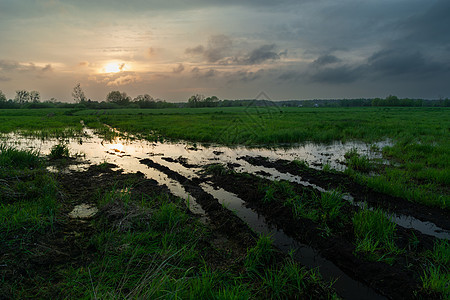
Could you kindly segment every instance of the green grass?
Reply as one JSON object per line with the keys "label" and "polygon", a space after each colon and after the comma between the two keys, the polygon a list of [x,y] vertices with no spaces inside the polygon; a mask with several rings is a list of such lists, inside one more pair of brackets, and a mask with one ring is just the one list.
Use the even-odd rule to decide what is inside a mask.
{"label": "green grass", "polygon": [[[356,108],[281,108],[277,109],[256,107],[233,108],[167,109],[127,109],[107,110],[100,116],[96,110],[75,110],[53,109],[31,110],[0,110],[0,132],[18,131],[43,138],[77,136],[82,134],[80,121],[93,128],[102,136],[110,140],[119,134],[103,124],[106,124],[124,132],[153,141],[176,140],[185,140],[194,143],[216,143],[228,145],[271,146],[285,146],[304,142],[327,143],[335,141],[361,141],[369,143],[390,139],[394,145],[382,148],[383,157],[390,160],[391,164],[382,168],[357,153],[348,159],[348,163],[358,181],[379,191],[427,205],[448,209],[450,199],[448,187],[450,183],[450,131],[449,108],[401,108],[370,107]],[[379,176],[367,175],[368,172],[377,172]]]}
{"label": "green grass", "polygon": [[404,252],[395,245],[395,238],[396,224],[389,219],[382,210],[374,210],[364,209],[354,214],[353,219],[352,218],[356,240],[356,252],[364,253],[369,260],[384,261],[391,264],[394,262],[396,255]]}
{"label": "green grass", "polygon": [[[221,299],[275,298],[280,299],[297,295],[307,295],[312,290],[322,289],[324,298],[331,298],[335,296],[328,285],[324,284],[318,273],[301,268],[291,260],[287,258],[277,262],[272,242],[269,237],[261,237],[254,248],[249,249],[241,268],[238,257],[235,263],[224,268],[214,267],[214,261],[209,261],[201,256],[213,250],[205,247],[205,242],[208,238],[208,230],[191,215],[187,214],[183,200],[170,198],[163,194],[156,196],[145,196],[136,202],[130,193],[119,192],[117,187],[99,196],[101,218],[93,223],[98,232],[91,238],[90,245],[97,249],[95,258],[86,266],[63,270],[65,280],[61,285],[64,290],[64,297],[75,298],[143,298]],[[286,282],[287,286],[277,286],[274,282]],[[132,190],[132,186],[121,190]]]}
{"label": "green grass", "polygon": [[[319,110],[308,108],[282,108],[275,112],[269,109],[243,108],[168,109],[164,110],[116,110],[107,115],[100,116],[100,122],[108,124],[120,130],[135,134],[150,140],[179,139],[195,142],[216,143],[228,145],[241,144],[253,146],[258,145],[273,145],[312,142],[321,143],[355,140],[371,143],[389,138],[394,144],[383,149],[383,156],[391,161],[391,165],[380,168],[366,157],[355,153],[348,158],[348,164],[354,171],[361,172],[363,176],[359,181],[377,190],[415,202],[448,209],[449,205],[450,159],[450,122],[447,116],[450,112],[448,108],[372,108],[324,108]],[[371,170],[380,173],[377,177],[365,176]],[[132,119],[129,115],[138,115]]]}
{"label": "green grass", "polygon": [[57,159],[68,158],[70,157],[69,150],[68,146],[64,144],[57,144],[52,147],[48,156],[51,159]]}
{"label": "green grass", "polygon": [[290,208],[294,217],[302,217],[310,219],[323,225],[334,223],[336,224],[340,224],[342,217],[341,208],[345,205],[345,201],[341,192],[336,190],[317,194],[309,193],[297,194],[291,185],[288,181],[274,181],[267,185],[261,186],[258,189],[265,194],[262,199],[263,203],[278,202]]}
{"label": "green grass", "polygon": [[[358,140],[371,142],[388,138],[399,139],[414,137],[420,140],[433,136],[437,137],[439,141],[444,141],[442,134],[448,136],[449,121],[445,117],[450,110],[443,108],[325,108],[320,110],[308,108],[282,108],[277,112],[267,109],[247,108],[206,108],[202,109],[131,110],[110,110],[108,115],[99,116],[101,122],[106,123],[121,130],[146,136],[151,132],[153,137],[154,133],[170,139],[182,139],[197,142],[217,142],[225,144],[262,144],[301,143],[306,141],[319,142]],[[89,111],[79,112],[86,115]],[[130,119],[130,115],[138,115]]]}
{"label": "green grass", "polygon": [[450,278],[450,244],[448,240],[438,240],[435,244],[433,250],[427,253],[428,260],[424,269],[422,277],[421,275],[422,284],[424,289],[432,291],[441,293],[444,299],[450,299],[450,284],[449,286]]}
{"label": "green grass", "polygon": [[40,167],[43,165],[42,159],[39,156],[37,151],[31,150],[26,150],[22,151],[17,149],[0,144],[0,169],[1,173],[5,173],[15,170],[32,169]]}
{"label": "green grass", "polygon": [[53,138],[65,138],[83,135],[82,130],[81,118],[77,116],[69,116],[65,115],[66,109],[16,109],[0,109],[0,133],[19,132],[25,135],[38,137],[42,139]]}
{"label": "green grass", "polygon": [[256,246],[248,250],[247,256],[245,260],[245,266],[247,270],[251,272],[251,271],[255,272],[264,268],[266,265],[270,265],[274,259],[274,255],[273,242],[270,236],[261,235],[257,242]]}
{"label": "green grass", "polygon": [[1,145],[0,148],[0,233],[0,243],[5,251],[6,249],[17,250],[21,253],[26,252],[26,247],[18,246],[25,243],[29,240],[30,236],[36,233],[44,233],[52,230],[56,221],[56,213],[59,206],[57,184],[54,178],[45,170],[45,166],[37,152],[31,151],[22,151]]}
{"label": "green grass", "polygon": [[[270,236],[265,235],[261,235],[258,240],[256,246],[248,250],[244,263],[247,271],[247,276],[253,279],[262,282],[261,288],[257,293],[258,298],[268,298],[281,299],[292,298],[293,295],[307,297],[311,296],[310,290],[312,285],[316,285],[322,287],[326,291],[333,285],[330,282],[328,286],[323,283],[320,273],[316,270],[308,270],[304,267],[299,266],[291,257],[287,257],[275,264],[276,258],[276,254],[272,244],[273,242]],[[329,292],[325,296],[329,298],[337,299],[337,295]]]}
{"label": "green grass", "polygon": [[344,156],[346,160],[347,167],[353,170],[365,173],[367,173],[373,170],[375,170],[375,167],[372,161],[366,156],[361,155],[358,153],[356,148],[352,148],[350,151],[346,152]]}
{"label": "green grass", "polygon": [[220,163],[214,163],[216,164],[211,164],[207,165],[203,168],[203,172],[206,174],[208,174],[218,176],[222,176],[235,173],[232,169],[228,168],[224,165]]}

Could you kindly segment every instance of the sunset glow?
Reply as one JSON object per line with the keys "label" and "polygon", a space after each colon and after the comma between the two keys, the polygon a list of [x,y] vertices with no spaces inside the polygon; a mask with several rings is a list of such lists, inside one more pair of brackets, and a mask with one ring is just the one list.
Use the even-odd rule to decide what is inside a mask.
{"label": "sunset glow", "polygon": [[127,70],[127,65],[124,63],[118,63],[112,62],[114,63],[109,63],[102,69],[103,73],[119,73],[119,72]]}
{"label": "sunset glow", "polygon": [[0,5],[0,90],[9,98],[13,99],[17,90],[38,90],[43,98],[70,102],[72,89],[79,82],[88,99],[102,100],[112,89],[125,92],[132,97],[145,94],[176,102],[185,102],[193,94],[214,95],[222,99],[251,99],[263,91],[273,100],[363,98],[385,97],[391,94],[401,97],[436,99],[450,97],[450,42],[448,31],[450,20],[445,12],[450,11],[450,1],[442,0],[393,0],[380,2],[375,0],[319,1],[182,1],[138,0],[80,1],[59,0],[25,1],[1,0]]}

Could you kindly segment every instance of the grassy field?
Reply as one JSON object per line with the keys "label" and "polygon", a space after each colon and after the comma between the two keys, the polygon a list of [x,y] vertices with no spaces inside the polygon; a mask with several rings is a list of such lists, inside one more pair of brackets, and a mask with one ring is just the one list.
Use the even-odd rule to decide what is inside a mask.
{"label": "grassy field", "polygon": [[[162,111],[119,110],[97,117],[100,121],[125,132],[132,133],[150,140],[186,140],[194,142],[215,143],[230,145],[240,144],[252,146],[274,146],[305,142],[328,143],[334,141],[350,141],[355,140],[370,143],[377,141],[390,140],[394,145],[381,149],[384,157],[392,163],[387,167],[371,167],[379,176],[367,176],[366,172],[359,172],[357,165],[353,164],[351,175],[374,189],[413,201],[444,208],[449,208],[450,164],[450,109],[445,108],[298,108],[251,107],[247,108],[219,108],[160,110]],[[85,111],[78,113],[88,115],[90,121],[94,112]],[[365,162],[363,157],[356,163]]]}
{"label": "grassy field", "polygon": [[[321,280],[318,272],[298,265],[291,257],[278,254],[268,237],[262,236],[249,247],[223,248],[223,237],[218,238],[217,228],[204,225],[188,211],[185,201],[172,196],[161,190],[141,190],[142,178],[111,171],[107,164],[92,167],[88,172],[77,175],[51,174],[44,168],[53,161],[68,159],[69,151],[62,144],[53,148],[48,158],[42,158],[34,151],[19,151],[0,144],[0,251],[2,271],[0,282],[0,293],[11,298],[37,297],[88,298],[152,298],[157,297],[190,298],[285,298],[295,295],[335,298],[333,290]],[[108,126],[153,141],[185,140],[194,143],[214,143],[226,145],[269,146],[284,146],[307,142],[326,143],[337,141],[362,141],[368,143],[388,140],[392,145],[373,151],[380,151],[389,164],[363,156],[356,148],[346,154],[347,174],[356,181],[377,191],[448,211],[450,178],[450,110],[445,108],[298,108],[251,107],[243,108],[164,109],[158,110],[121,109],[104,111],[62,109],[22,110],[0,110],[0,134],[15,131],[45,139],[75,137],[83,134],[83,123],[105,136],[115,136]],[[339,191],[320,194],[297,194],[287,182],[272,182],[259,188],[264,197],[260,199],[264,205],[279,203],[290,211],[294,219],[307,219],[319,225],[331,237],[344,228],[353,228],[355,254],[367,259],[395,264],[399,257],[408,256],[397,245],[397,229],[381,210],[365,210],[350,213]],[[421,278],[425,290],[448,295],[448,241],[434,244],[433,252],[418,252],[424,261],[429,259]],[[76,223],[66,215],[84,197],[95,204],[100,212],[97,217],[84,223]],[[308,167],[307,162],[293,161],[299,167]],[[324,171],[333,172],[325,165]]]}
{"label": "grassy field", "polygon": [[[236,299],[261,298],[284,298],[294,295],[316,295],[323,299],[332,299],[336,297],[333,291],[320,279],[320,274],[315,270],[308,270],[287,257],[281,257],[274,248],[270,237],[262,236],[244,253],[239,253],[208,242],[215,237],[214,229],[204,225],[188,211],[184,200],[171,196],[163,191],[138,192],[136,186],[146,183],[141,179],[130,177],[121,178],[120,171],[115,179],[110,172],[106,177],[111,179],[103,184],[94,183],[95,179],[109,170],[107,166],[94,167],[96,178],[81,174],[81,179],[86,181],[83,190],[73,185],[73,180],[79,180],[75,174],[65,182],[61,177],[51,175],[45,168],[48,162],[34,152],[0,147],[0,260],[0,295],[9,299],[36,298],[127,298]],[[101,211],[95,219],[84,221],[73,220],[67,217],[67,208],[76,203],[84,192],[91,188],[95,188],[86,195]],[[75,195],[72,199],[71,188],[75,188]]]}
{"label": "grassy field", "polygon": [[[309,142],[324,143],[355,140],[370,143],[377,141],[390,140],[394,145],[382,149],[383,155],[392,163],[388,166],[377,166],[363,157],[351,159],[349,174],[361,182],[377,190],[407,199],[411,201],[444,208],[449,208],[450,163],[450,109],[446,108],[323,108],[234,107],[230,108],[194,108],[150,110],[134,109],[121,109],[104,111],[51,109],[35,110],[0,110],[0,132],[19,130],[26,134],[34,134],[43,137],[63,137],[80,134],[82,119],[87,126],[96,128],[105,135],[110,131],[102,125],[107,124],[124,132],[130,133],[151,140],[185,140],[198,143],[217,143],[226,145],[273,146]],[[370,176],[363,170],[369,170],[379,176]],[[367,164],[363,168],[359,164]]]}

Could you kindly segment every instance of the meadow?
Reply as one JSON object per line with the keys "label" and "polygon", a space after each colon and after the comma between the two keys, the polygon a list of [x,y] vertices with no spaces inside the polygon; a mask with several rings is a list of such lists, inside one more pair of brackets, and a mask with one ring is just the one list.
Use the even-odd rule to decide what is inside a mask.
{"label": "meadow", "polygon": [[[12,298],[39,296],[108,298],[159,297],[190,298],[285,298],[293,296],[335,298],[343,295],[333,290],[332,281],[322,278],[319,270],[303,266],[292,253],[281,251],[271,236],[260,235],[225,203],[218,204],[216,192],[207,192],[201,185],[207,182],[235,194],[261,215],[297,240],[308,244],[351,276],[359,279],[377,294],[393,298],[401,297],[395,285],[402,285],[408,297],[449,297],[449,239],[429,235],[416,228],[405,228],[395,222],[387,212],[409,215],[438,225],[447,233],[450,193],[450,108],[396,108],[374,107],[342,108],[300,108],[250,106],[225,108],[139,109],[89,110],[67,109],[18,109],[0,110],[0,133],[18,132],[22,135],[44,140],[54,138],[60,141],[45,158],[32,150],[19,150],[2,145],[0,149],[1,241],[2,294]],[[345,153],[345,172],[337,171],[326,164],[312,168],[307,161],[269,160],[263,157],[237,158],[255,167],[263,166],[299,176],[329,190],[322,191],[290,181],[276,180],[238,170],[218,157],[215,164],[194,166],[184,157],[150,157],[139,162],[178,182],[201,205],[210,221],[205,224],[189,210],[189,200],[176,197],[160,184],[138,172],[123,174],[106,161],[99,165],[92,164],[86,171],[49,173],[46,168],[50,165],[58,170],[77,161],[65,144],[69,138],[85,139],[84,125],[108,140],[114,140],[119,136],[159,143],[186,142],[194,154],[201,147],[244,145],[250,148],[287,148],[307,143],[364,142],[381,158],[370,158],[355,148]],[[74,206],[85,201],[97,206],[100,212],[91,219],[80,221],[67,216]],[[375,280],[379,273],[394,274],[390,280]],[[344,199],[348,192],[359,205],[353,206]],[[180,165],[194,176],[190,180],[179,171]],[[386,142],[384,147],[375,146],[376,142]],[[201,174],[189,170],[201,167]],[[346,261],[339,257],[352,257]]]}

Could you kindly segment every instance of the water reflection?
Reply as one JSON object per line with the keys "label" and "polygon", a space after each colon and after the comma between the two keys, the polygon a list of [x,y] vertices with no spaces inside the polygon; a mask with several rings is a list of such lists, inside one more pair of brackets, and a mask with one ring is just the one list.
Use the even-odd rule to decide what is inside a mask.
{"label": "water reflection", "polygon": [[[312,168],[318,168],[325,163],[338,170],[345,170],[343,163],[345,153],[355,147],[359,152],[372,158],[381,158],[381,153],[372,149],[380,149],[389,144],[389,141],[380,142],[370,145],[359,142],[352,142],[346,143],[336,142],[330,145],[306,144],[288,148],[277,149],[237,147],[228,147],[215,145],[207,147],[201,146],[192,146],[185,143],[162,143],[136,139],[126,139],[118,137],[111,141],[106,141],[101,138],[91,129],[85,129],[85,136],[80,144],[80,138],[69,139],[65,141],[69,148],[72,155],[75,153],[83,155],[85,159],[94,164],[106,162],[115,164],[126,173],[142,172],[148,178],[152,178],[162,185],[166,185],[173,194],[185,199],[190,199],[189,204],[194,212],[204,215],[204,212],[192,196],[187,193],[180,183],[171,179],[165,174],[157,170],[141,164],[139,160],[150,156],[157,163],[165,166],[188,178],[193,178],[197,176],[195,172],[199,170],[198,168],[187,168],[176,161],[180,158],[190,163],[201,166],[215,162],[235,165],[237,171],[255,174],[262,173],[272,180],[286,180],[314,188],[322,192],[326,190],[318,186],[302,180],[300,176],[295,176],[288,173],[282,173],[272,168],[252,165],[243,160],[237,160],[242,156],[263,156],[270,160],[284,159],[289,160],[305,160]],[[26,137],[16,133],[10,133],[1,136],[2,142],[20,149],[34,149],[45,155],[49,154],[52,147],[62,141],[55,139],[42,140],[38,138]],[[450,239],[450,233],[430,222],[423,222],[411,216],[399,215],[393,215],[394,221],[404,227],[417,229],[423,233],[446,239]],[[85,170],[89,165],[82,164],[69,166],[64,172]],[[50,172],[60,171],[50,166]],[[351,197],[346,200],[351,201]]]}

